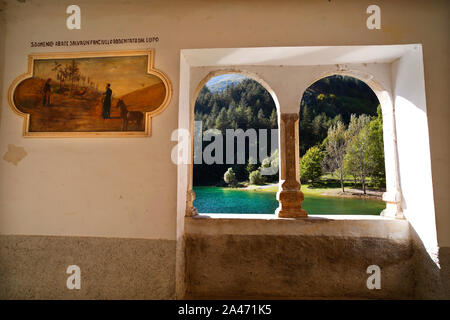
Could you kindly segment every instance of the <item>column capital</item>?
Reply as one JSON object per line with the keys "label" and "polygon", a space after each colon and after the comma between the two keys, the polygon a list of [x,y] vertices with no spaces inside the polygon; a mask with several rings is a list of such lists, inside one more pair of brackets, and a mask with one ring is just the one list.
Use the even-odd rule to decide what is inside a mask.
{"label": "column capital", "polygon": [[299,114],[297,113],[280,113],[281,119],[284,123],[288,123],[297,121],[299,118]]}

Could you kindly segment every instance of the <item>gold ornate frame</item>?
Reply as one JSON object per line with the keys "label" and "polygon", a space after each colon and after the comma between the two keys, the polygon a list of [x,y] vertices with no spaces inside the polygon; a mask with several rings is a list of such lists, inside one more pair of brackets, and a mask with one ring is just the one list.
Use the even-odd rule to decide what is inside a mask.
{"label": "gold ornate frame", "polygon": [[[64,138],[69,137],[138,137],[151,136],[151,118],[162,112],[168,105],[172,96],[172,87],[170,81],[164,73],[154,68],[154,49],[149,50],[127,51],[113,51],[91,52],[61,53],[48,53],[30,54],[28,57],[28,66],[27,73],[21,75],[14,79],[9,88],[7,94],[9,105],[15,113],[24,118],[22,131],[23,137],[60,137]],[[29,132],[30,114],[21,112],[14,104],[14,92],[19,83],[28,78],[33,77],[34,60],[53,59],[81,58],[104,57],[135,56],[140,56],[145,54],[148,58],[147,69],[147,73],[159,77],[164,84],[166,91],[165,97],[161,105],[153,111],[145,113],[145,127],[144,131],[116,131],[94,132]]]}

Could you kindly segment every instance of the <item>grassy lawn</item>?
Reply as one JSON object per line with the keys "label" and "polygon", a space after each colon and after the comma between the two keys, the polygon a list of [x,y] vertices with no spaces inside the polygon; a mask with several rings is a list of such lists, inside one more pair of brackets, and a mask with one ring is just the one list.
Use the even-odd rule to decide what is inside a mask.
{"label": "grassy lawn", "polygon": [[[335,197],[346,197],[353,196],[358,193],[361,193],[361,185],[356,185],[351,181],[345,181],[344,184],[345,192],[343,195],[341,191],[341,186],[339,181],[334,179],[324,179],[314,184],[302,184],[301,189],[305,196],[323,196],[323,195]],[[253,191],[262,192],[278,192],[278,185],[269,185],[267,186],[260,186],[254,189],[250,189]],[[368,193],[372,193],[372,197],[375,193],[375,197],[381,197],[381,192],[384,190],[375,190],[369,187],[367,187]],[[372,192],[368,191],[372,189]]]}
{"label": "grassy lawn", "polygon": [[[321,181],[339,181],[339,177],[330,173],[326,173],[321,176]],[[344,175],[344,183],[351,183],[352,186],[354,182],[354,177],[353,177],[350,175]],[[366,177],[366,182],[369,183],[372,181],[371,177]]]}
{"label": "grassy lawn", "polygon": [[[321,188],[317,188],[313,187],[311,188],[309,184],[302,184],[301,188],[302,192],[306,195],[320,195],[327,191],[331,191],[329,187]],[[253,189],[253,191],[264,192],[277,192],[278,190],[278,185],[274,185],[276,186],[271,186],[263,188]]]}

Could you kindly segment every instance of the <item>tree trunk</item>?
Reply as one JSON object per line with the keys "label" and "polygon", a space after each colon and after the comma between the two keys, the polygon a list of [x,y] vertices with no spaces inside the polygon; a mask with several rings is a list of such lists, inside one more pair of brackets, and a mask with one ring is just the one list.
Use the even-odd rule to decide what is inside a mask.
{"label": "tree trunk", "polygon": [[365,178],[365,176],[362,180],[363,193],[365,196],[366,192],[366,189]]}

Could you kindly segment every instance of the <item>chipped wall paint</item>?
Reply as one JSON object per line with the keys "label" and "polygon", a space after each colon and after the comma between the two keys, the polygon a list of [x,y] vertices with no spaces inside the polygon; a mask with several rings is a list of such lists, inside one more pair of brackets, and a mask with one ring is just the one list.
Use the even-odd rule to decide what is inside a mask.
{"label": "chipped wall paint", "polygon": [[4,154],[2,159],[5,161],[17,166],[19,162],[27,156],[27,152],[26,152],[24,147],[16,146],[12,144],[8,144],[8,151]]}

